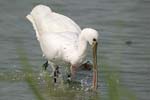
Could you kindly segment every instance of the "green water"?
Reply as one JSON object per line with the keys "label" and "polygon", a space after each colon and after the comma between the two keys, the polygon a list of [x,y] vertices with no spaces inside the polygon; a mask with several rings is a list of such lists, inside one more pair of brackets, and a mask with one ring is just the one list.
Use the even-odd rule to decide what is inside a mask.
{"label": "green water", "polygon": [[[0,100],[31,100],[60,99],[64,100],[69,99],[80,100],[92,100],[94,99],[99,100],[100,97],[103,100],[122,100],[122,98],[126,100],[133,100],[137,97],[138,100],[149,100],[150,88],[149,72],[150,70],[150,45],[149,47],[150,39],[150,16],[149,12],[150,6],[150,2],[145,0],[142,1],[138,0],[1,0],[0,3],[0,56]],[[41,71],[41,66],[45,61],[42,57],[42,53],[39,45],[36,39],[34,31],[30,23],[26,20],[25,16],[30,12],[33,7],[40,3],[45,4],[51,7],[55,11],[70,17],[78,23],[82,28],[87,27],[91,27],[96,29],[99,31],[100,35],[98,55],[99,75],[98,93],[93,95],[91,91],[83,92],[83,90],[77,89],[71,89],[65,85],[67,84],[61,84],[58,90],[54,88],[53,84],[49,84],[52,90],[46,87],[51,81],[47,78],[42,78],[42,80],[39,79],[39,75]],[[86,76],[92,77],[88,72],[84,72],[80,71],[77,76],[82,79]],[[17,48],[22,48],[25,54],[24,57],[27,59],[21,59],[22,54],[18,53]],[[91,59],[91,54],[89,49],[88,59]],[[47,82],[42,83],[43,79]]]}

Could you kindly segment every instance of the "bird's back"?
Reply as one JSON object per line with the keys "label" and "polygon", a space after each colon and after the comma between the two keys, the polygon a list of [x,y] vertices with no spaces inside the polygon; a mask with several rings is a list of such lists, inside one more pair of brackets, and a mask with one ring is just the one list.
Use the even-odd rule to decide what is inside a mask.
{"label": "bird's back", "polygon": [[75,32],[80,33],[81,31],[80,27],[72,20],[69,18],[63,15],[53,12],[52,12],[50,8],[44,5],[39,5],[35,7],[34,7],[30,14],[27,15],[28,20],[31,22],[36,32],[37,37],[39,40],[40,35],[45,33],[58,32]]}

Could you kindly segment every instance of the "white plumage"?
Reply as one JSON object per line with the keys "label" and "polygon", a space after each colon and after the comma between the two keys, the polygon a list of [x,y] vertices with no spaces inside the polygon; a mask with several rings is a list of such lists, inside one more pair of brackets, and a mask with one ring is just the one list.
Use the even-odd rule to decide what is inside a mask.
{"label": "white plumage", "polygon": [[39,34],[54,32],[75,32],[80,33],[81,31],[80,27],[72,20],[69,18],[61,14],[56,13],[51,11],[52,10],[48,7],[44,5],[37,5],[37,6],[33,8],[33,9],[29,15],[27,15],[28,20],[32,23],[35,30],[36,31],[37,39],[39,39]]}
{"label": "white plumage", "polygon": [[69,18],[65,16],[54,12],[48,7],[44,5],[36,5],[38,6],[34,7],[30,14],[27,15],[27,19],[31,22],[36,32],[37,40],[38,38],[42,51],[45,56],[49,61],[50,62],[59,64],[59,62],[71,63],[71,70],[72,74],[74,73],[74,69],[80,65],[81,64],[82,64],[85,59],[86,55],[87,43],[88,43],[94,47],[95,49],[97,45],[98,36],[98,32],[95,30],[90,28],[86,28],[81,31],[80,27],[72,20]]}

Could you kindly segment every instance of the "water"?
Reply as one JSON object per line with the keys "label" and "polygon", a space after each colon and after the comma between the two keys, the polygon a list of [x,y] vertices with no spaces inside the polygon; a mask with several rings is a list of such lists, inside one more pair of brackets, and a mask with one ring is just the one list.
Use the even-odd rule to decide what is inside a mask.
{"label": "water", "polygon": [[[16,50],[17,47],[23,47],[27,53],[27,56],[34,67],[32,68],[36,71],[40,70],[40,65],[44,62],[40,48],[38,43],[35,37],[34,31],[31,25],[25,17],[31,10],[35,5],[40,3],[49,5],[54,10],[65,15],[70,17],[78,23],[82,28],[86,27],[90,27],[94,28],[98,30],[100,34],[98,57],[101,63],[106,63],[111,66],[118,66],[117,70],[121,78],[121,84],[126,87],[128,87],[132,92],[136,94],[139,100],[149,100],[150,96],[150,62],[150,27],[150,15],[149,11],[150,7],[150,1],[146,0],[1,0],[0,3],[0,49],[0,73],[10,73],[14,74],[17,72],[22,73],[22,68]],[[12,83],[8,81],[0,81],[0,100],[7,100],[11,98],[15,100],[19,98],[20,100],[24,95],[25,99],[34,99],[34,95],[29,94],[30,90],[26,87],[28,87],[25,82],[20,82]],[[101,84],[99,89],[102,88],[101,92],[105,95],[105,91],[103,83],[103,79],[100,80]],[[105,72],[100,71],[101,77]],[[13,91],[12,95],[9,94],[11,91]],[[88,55],[90,58],[91,54]]]}

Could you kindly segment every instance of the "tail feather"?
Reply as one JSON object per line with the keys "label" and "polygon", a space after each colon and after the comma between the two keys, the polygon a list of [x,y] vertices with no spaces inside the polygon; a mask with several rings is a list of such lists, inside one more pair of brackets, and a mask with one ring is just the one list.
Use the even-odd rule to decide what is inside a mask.
{"label": "tail feather", "polygon": [[44,5],[36,5],[38,6],[34,7],[30,13],[31,14],[29,14],[25,17],[31,22],[33,26],[35,31],[36,31],[36,36],[38,41],[40,38],[41,34],[48,32],[47,30],[48,30],[47,20],[45,20],[46,16],[47,16],[52,12],[50,8]]}
{"label": "tail feather", "polygon": [[34,29],[36,33],[37,40],[39,40],[39,33],[35,23],[33,18],[29,13],[26,17],[32,24]]}

